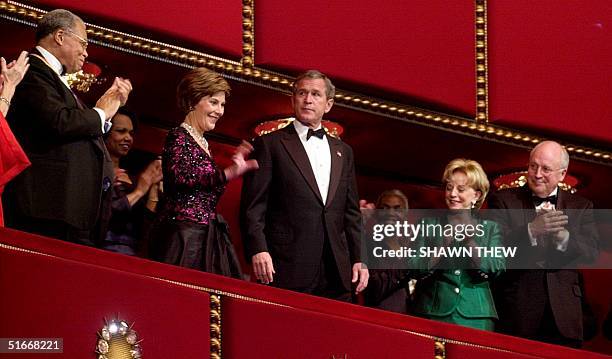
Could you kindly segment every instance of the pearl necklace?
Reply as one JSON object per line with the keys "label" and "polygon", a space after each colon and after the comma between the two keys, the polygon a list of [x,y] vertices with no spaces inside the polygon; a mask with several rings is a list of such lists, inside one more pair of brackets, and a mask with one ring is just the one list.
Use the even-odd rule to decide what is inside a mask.
{"label": "pearl necklace", "polygon": [[187,130],[187,131],[201,148],[205,150],[206,153],[210,155],[208,142],[207,141],[203,135],[204,134],[199,134],[192,126],[185,122],[181,122],[181,127],[182,127]]}

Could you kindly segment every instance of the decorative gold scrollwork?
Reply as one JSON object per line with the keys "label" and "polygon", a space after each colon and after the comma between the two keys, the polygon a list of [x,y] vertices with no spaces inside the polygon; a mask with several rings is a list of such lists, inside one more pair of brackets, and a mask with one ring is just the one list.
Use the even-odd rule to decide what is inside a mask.
{"label": "decorative gold scrollwork", "polygon": [[445,359],[446,357],[446,351],[445,347],[446,343],[444,341],[436,340],[434,343],[434,359]]}
{"label": "decorative gold scrollwork", "polygon": [[242,0],[242,44],[242,56],[241,63],[243,67],[249,68],[254,66],[255,62],[255,19],[254,0]]}
{"label": "decorative gold scrollwork", "polygon": [[475,64],[476,68],[476,122],[488,122],[489,118],[488,107],[488,48],[487,25],[487,0],[475,0],[475,40],[476,60]]}
{"label": "decorative gold scrollwork", "polygon": [[222,356],[221,326],[221,296],[214,294],[210,294],[210,347],[211,359],[220,359]]}

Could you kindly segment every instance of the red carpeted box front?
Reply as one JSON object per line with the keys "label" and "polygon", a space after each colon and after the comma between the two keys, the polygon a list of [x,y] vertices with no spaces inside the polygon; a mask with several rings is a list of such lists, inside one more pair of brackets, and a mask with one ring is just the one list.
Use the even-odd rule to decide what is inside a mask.
{"label": "red carpeted box front", "polygon": [[447,358],[525,358],[532,357],[555,358],[598,358],[604,356],[525,340],[324,299],[130,257],[0,228],[0,338],[63,338],[64,354],[2,354],[2,358],[96,358],[95,350],[98,333],[107,320],[118,317],[130,323],[140,336],[145,359],[210,357],[210,292],[221,296],[222,356],[226,358],[394,358],[398,357],[433,358],[435,341],[445,341]]}

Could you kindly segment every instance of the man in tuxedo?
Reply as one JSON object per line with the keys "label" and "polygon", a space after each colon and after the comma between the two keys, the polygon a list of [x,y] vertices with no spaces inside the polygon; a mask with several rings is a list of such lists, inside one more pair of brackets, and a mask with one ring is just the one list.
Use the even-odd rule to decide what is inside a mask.
{"label": "man in tuxedo", "polygon": [[37,47],[29,54],[30,69],[16,90],[7,119],[18,140],[33,164],[8,185],[5,194],[7,213],[6,226],[68,241],[89,245],[94,245],[105,230],[105,224],[110,214],[110,189],[114,176],[112,162],[101,137],[110,127],[110,119],[127,100],[131,87],[130,81],[116,78],[113,84],[97,102],[94,108],[86,108],[71,90],[62,74],[78,72],[81,68],[87,56],[87,34],[84,22],[69,11],[58,9],[45,14],[40,21],[36,33]]}
{"label": "man in tuxedo", "polygon": [[367,285],[369,274],[360,259],[360,238],[362,227],[357,192],[352,149],[345,143],[326,134],[321,124],[322,116],[332,109],[335,89],[328,77],[316,70],[311,70],[301,75],[295,80],[291,99],[296,120],[284,128],[256,139],[254,157],[260,166],[259,170],[250,173],[244,177],[241,206],[242,229],[247,257],[252,262],[254,275],[260,282],[291,290],[347,301],[351,301],[351,282],[356,284],[355,292],[361,292]]}
{"label": "man in tuxedo", "polygon": [[569,154],[560,144],[550,141],[544,141],[533,148],[530,154],[526,187],[503,190],[491,196],[489,202],[490,214],[503,228],[505,246],[517,246],[517,255],[508,266],[521,269],[509,269],[495,284],[494,291],[499,317],[498,329],[502,332],[541,341],[580,348],[583,338],[582,285],[576,265],[594,260],[598,254],[598,235],[594,222],[592,201],[562,190],[557,186],[565,177],[569,163]]}

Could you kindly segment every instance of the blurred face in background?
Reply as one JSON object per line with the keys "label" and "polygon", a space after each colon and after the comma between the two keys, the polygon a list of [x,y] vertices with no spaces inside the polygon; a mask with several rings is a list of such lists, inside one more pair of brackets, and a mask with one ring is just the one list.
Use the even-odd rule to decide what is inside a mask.
{"label": "blurred face in background", "polygon": [[393,195],[389,195],[382,198],[379,205],[379,209],[406,209],[402,199],[400,197]]}
{"label": "blurred face in background", "polygon": [[105,139],[106,146],[111,156],[116,158],[120,158],[126,156],[130,150],[133,144],[133,140],[134,130],[132,121],[128,116],[121,114],[116,114],[112,120],[112,125],[109,136]]}
{"label": "blurred face in background", "polygon": [[406,212],[407,208],[402,198],[395,195],[386,195],[379,201],[377,209],[382,210],[382,220],[386,223],[392,223],[396,221],[400,221],[405,219]]}

